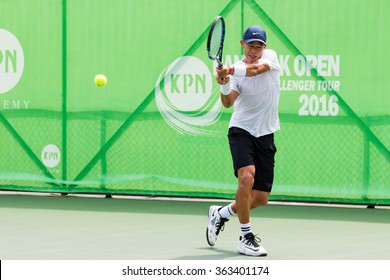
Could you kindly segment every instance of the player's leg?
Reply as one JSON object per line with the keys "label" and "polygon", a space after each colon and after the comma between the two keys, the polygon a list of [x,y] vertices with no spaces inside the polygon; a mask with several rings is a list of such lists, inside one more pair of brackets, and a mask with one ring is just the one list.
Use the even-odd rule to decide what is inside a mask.
{"label": "player's leg", "polygon": [[[274,144],[273,134],[267,135],[257,138],[252,138],[255,151],[254,162],[256,172],[255,173],[253,186],[251,192],[251,209],[266,205],[268,202],[268,198],[271,191],[274,177],[274,157],[276,152],[276,148]],[[241,236],[237,251],[243,254],[255,256],[260,256],[267,255],[266,251],[260,244],[260,239],[255,237],[251,232],[250,234]]]}
{"label": "player's leg", "polygon": [[236,192],[235,207],[235,212],[237,213],[240,224],[245,224],[249,223],[249,213],[251,208],[252,200],[252,187],[254,182],[255,170],[255,165],[250,165],[245,167],[240,168],[237,173],[238,175],[238,188]]}
{"label": "player's leg", "polygon": [[[268,204],[268,200],[270,193],[268,192],[258,191],[256,190],[252,190],[251,195],[251,204],[250,208],[251,210]],[[230,204],[225,206],[218,210],[222,218],[228,218],[231,216],[235,215],[237,212],[237,206],[236,201],[234,201]],[[226,212],[227,211],[225,215],[222,214],[226,208]]]}
{"label": "player's leg", "polygon": [[261,191],[255,190],[253,188],[251,195],[251,209],[254,209],[259,207],[264,206],[268,203],[268,199],[270,194],[270,192]]}
{"label": "player's leg", "polygon": [[[256,236],[252,233],[250,226],[249,219],[249,213],[248,215],[248,223],[246,224],[240,222],[242,234],[239,239],[237,250],[239,253],[251,256],[266,256],[267,252],[260,244],[261,240]],[[269,193],[267,192],[255,190],[251,190],[250,203],[250,210],[267,204],[268,200]],[[240,213],[240,209],[238,209],[238,213]],[[240,214],[237,215],[240,216]],[[244,221],[246,220],[241,220]]]}
{"label": "player's leg", "polygon": [[262,246],[259,245],[260,240],[252,233],[250,222],[250,210],[264,204],[268,201],[267,193],[252,190],[255,174],[255,166],[251,165],[238,170],[239,185],[236,196],[236,204],[235,204],[237,213],[240,223],[242,233],[239,239],[237,250],[239,253],[251,256],[265,256],[267,253]]}

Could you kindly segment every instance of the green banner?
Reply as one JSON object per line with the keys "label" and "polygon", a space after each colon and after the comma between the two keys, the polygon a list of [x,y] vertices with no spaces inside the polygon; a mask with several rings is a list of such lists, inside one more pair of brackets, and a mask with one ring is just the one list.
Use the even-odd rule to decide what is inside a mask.
{"label": "green banner", "polygon": [[[385,48],[390,42],[386,34],[390,21],[384,12],[390,9],[390,2],[383,0],[336,1],[332,0],[305,1],[205,0],[61,0],[16,0],[0,2],[0,189],[51,192],[158,195],[193,197],[233,198],[237,187],[226,134],[232,109],[223,108],[220,101],[219,88],[215,80],[215,64],[206,55],[206,41],[211,22],[218,15],[224,16],[227,25],[223,59],[225,64],[231,64],[242,58],[241,37],[247,26],[255,24],[262,26],[267,31],[267,47],[277,52],[281,68],[279,115],[282,129],[274,135],[277,146],[275,180],[271,200],[390,204],[390,109],[389,86],[385,80],[390,57],[385,55]],[[93,82],[97,73],[107,76],[107,84],[100,87]]]}

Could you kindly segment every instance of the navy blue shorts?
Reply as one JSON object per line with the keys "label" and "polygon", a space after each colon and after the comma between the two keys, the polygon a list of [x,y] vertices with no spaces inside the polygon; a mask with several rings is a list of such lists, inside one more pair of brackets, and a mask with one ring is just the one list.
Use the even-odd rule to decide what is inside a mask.
{"label": "navy blue shorts", "polygon": [[235,127],[230,127],[228,133],[229,143],[232,157],[235,177],[238,177],[237,173],[240,168],[251,165],[255,165],[255,175],[253,189],[267,192],[271,192],[274,178],[275,154],[277,150],[274,141],[274,133],[258,137],[254,137],[250,133],[243,129]]}

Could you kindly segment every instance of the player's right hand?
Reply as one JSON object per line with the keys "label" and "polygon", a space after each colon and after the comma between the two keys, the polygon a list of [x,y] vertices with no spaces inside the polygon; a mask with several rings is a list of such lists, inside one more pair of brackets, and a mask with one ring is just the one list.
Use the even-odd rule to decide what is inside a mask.
{"label": "player's right hand", "polygon": [[223,77],[218,75],[218,74],[217,72],[216,80],[219,85],[223,85],[228,83],[230,81],[230,77],[229,76],[225,76]]}
{"label": "player's right hand", "polygon": [[225,65],[224,65],[220,68],[216,67],[218,68],[216,68],[217,76],[223,77],[223,78],[227,76],[228,74],[229,76],[230,71],[230,67]]}

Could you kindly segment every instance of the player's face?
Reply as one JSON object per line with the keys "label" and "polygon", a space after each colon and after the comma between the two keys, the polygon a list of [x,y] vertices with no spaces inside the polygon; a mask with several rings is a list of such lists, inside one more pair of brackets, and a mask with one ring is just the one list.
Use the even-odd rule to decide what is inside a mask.
{"label": "player's face", "polygon": [[241,44],[244,49],[244,53],[247,60],[247,63],[256,63],[259,58],[261,57],[263,52],[265,48],[265,45],[257,41],[251,42],[247,44],[242,40],[241,39]]}

